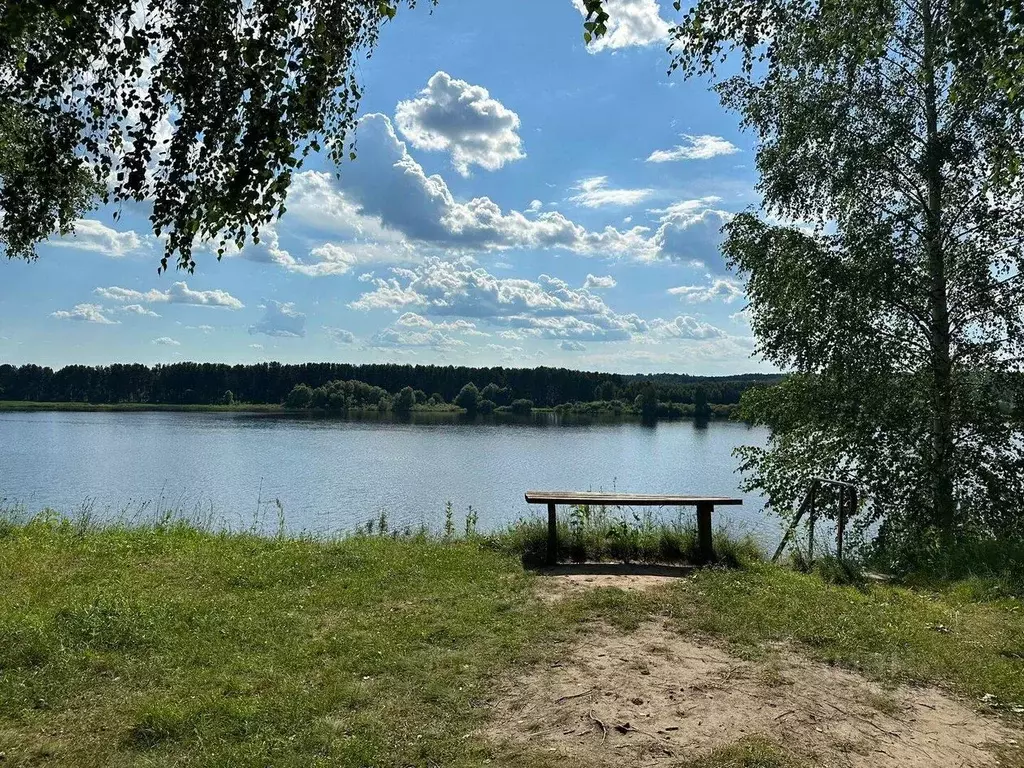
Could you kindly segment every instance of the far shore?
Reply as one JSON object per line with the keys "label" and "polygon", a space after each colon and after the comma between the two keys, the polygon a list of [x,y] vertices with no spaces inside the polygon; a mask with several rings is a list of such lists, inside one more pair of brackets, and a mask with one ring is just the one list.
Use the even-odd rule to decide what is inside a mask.
{"label": "far shore", "polygon": [[[436,407],[415,407],[406,414],[375,409],[354,409],[342,412],[315,411],[287,408],[283,404],[269,403],[194,404],[158,403],[107,403],[0,400],[0,412],[214,412],[288,415],[317,418],[325,418],[343,416],[362,416],[386,414],[397,417],[405,415],[439,414],[466,415],[466,410],[452,406]],[[556,407],[534,407],[530,414],[560,414],[570,417],[587,417],[616,418],[633,421],[642,419],[639,414],[628,411],[597,410],[593,411],[575,410]],[[658,416],[658,421],[675,421],[695,418],[691,415],[673,415]],[[524,415],[501,410],[488,414],[479,414],[485,417],[494,416],[503,417]],[[731,418],[726,415],[712,416],[711,421],[727,421]]]}

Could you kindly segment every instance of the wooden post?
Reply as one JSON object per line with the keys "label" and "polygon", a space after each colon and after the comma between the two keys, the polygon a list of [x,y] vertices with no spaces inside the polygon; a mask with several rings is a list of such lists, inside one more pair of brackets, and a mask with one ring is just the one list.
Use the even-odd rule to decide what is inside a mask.
{"label": "wooden post", "polygon": [[548,565],[554,565],[557,563],[558,555],[557,549],[558,545],[557,538],[556,511],[556,505],[553,503],[548,503],[548,529],[547,552],[547,561]]}
{"label": "wooden post", "polygon": [[699,557],[702,563],[712,562],[715,558],[712,540],[712,516],[714,505],[709,502],[699,502],[697,505],[697,525]]}
{"label": "wooden post", "polygon": [[808,564],[813,563],[814,553],[814,529],[816,518],[816,498],[818,485],[817,481],[813,481],[809,490],[809,506],[810,510],[809,525],[809,537]]}
{"label": "wooden post", "polygon": [[843,543],[846,513],[846,507],[847,489],[843,486],[839,486],[839,505],[837,535],[837,557],[841,562],[843,558]]}

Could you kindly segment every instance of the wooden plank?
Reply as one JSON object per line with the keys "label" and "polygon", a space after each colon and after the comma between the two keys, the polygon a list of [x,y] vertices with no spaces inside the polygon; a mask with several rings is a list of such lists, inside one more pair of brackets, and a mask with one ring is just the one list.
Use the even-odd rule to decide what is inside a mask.
{"label": "wooden plank", "polygon": [[532,504],[561,504],[572,505],[576,504],[640,506],[697,506],[703,503],[707,503],[713,506],[724,505],[742,505],[744,500],[737,498],[710,496],[612,493],[600,492],[550,491],[530,490],[525,493],[526,502]]}
{"label": "wooden plank", "polygon": [[715,558],[712,539],[712,514],[714,505],[707,501],[702,501],[697,504],[698,549],[701,561],[705,563],[712,562]]}
{"label": "wooden plank", "polygon": [[554,503],[548,503],[548,528],[547,551],[547,565],[555,565],[557,562],[557,537],[556,506]]}

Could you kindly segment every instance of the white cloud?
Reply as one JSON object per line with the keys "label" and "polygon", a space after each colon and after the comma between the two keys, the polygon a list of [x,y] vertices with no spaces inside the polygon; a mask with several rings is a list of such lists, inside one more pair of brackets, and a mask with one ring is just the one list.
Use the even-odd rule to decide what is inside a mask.
{"label": "white cloud", "polygon": [[355,335],[350,331],[334,327],[324,326],[323,329],[332,340],[339,344],[351,344],[355,343],[356,339]]}
{"label": "white cloud", "polygon": [[650,197],[653,193],[653,189],[637,189],[609,188],[607,184],[608,180],[606,176],[596,176],[580,180],[574,188],[580,193],[570,198],[572,202],[584,207],[593,208],[612,205],[617,206],[624,206],[635,205]]}
{"label": "white cloud", "polygon": [[141,316],[160,317],[158,313],[146,308],[139,304],[130,304],[119,308],[121,312],[139,315]]}
{"label": "white cloud", "polygon": [[142,249],[145,239],[132,230],[121,232],[93,219],[78,219],[74,226],[74,234],[49,241],[52,245],[99,253],[116,258],[120,258]]}
{"label": "white cloud", "polygon": [[409,155],[405,144],[398,140],[390,120],[382,114],[370,114],[361,119],[358,130],[358,159],[347,164],[340,182],[344,199],[355,205],[355,214],[360,220],[375,219],[379,226],[412,240],[439,248],[467,250],[488,250],[514,248],[563,249],[589,255],[622,256],[648,251],[651,247],[645,226],[622,231],[609,226],[599,231],[590,231],[553,210],[529,216],[518,211],[505,212],[488,197],[480,197],[464,202],[456,201],[443,178],[437,175],[427,176],[421,166]]}
{"label": "white cloud", "polygon": [[296,311],[293,303],[270,300],[265,300],[262,318],[256,323],[248,328],[248,332],[253,335],[258,334],[282,337],[305,337],[306,314]]}
{"label": "white cloud", "polygon": [[733,217],[730,213],[710,207],[719,202],[717,197],[706,197],[693,200],[680,201],[664,209],[655,209],[649,212],[660,216],[660,226],[652,238],[654,252],[661,257],[677,261],[687,261],[719,274],[726,274],[728,270],[721,253],[721,248],[724,238],[722,227]]}
{"label": "white cloud", "polygon": [[427,85],[415,99],[398,102],[394,120],[402,134],[415,148],[430,151],[447,151],[451,154],[452,164],[461,175],[468,177],[472,164],[494,172],[505,164],[525,157],[518,132],[520,121],[518,115],[490,96],[487,89],[452,77],[444,71],[438,71],[429,80]]}
{"label": "white cloud", "polygon": [[262,350],[264,349],[264,345],[257,343],[253,343],[249,345],[249,348],[256,350]]}
{"label": "white cloud", "polygon": [[721,339],[727,335],[722,329],[691,316],[684,315],[668,321],[658,319],[651,323],[652,335],[657,338],[672,339],[700,340]]}
{"label": "white cloud", "polygon": [[596,276],[588,273],[583,286],[586,289],[609,289],[614,287],[618,284],[613,276]]}
{"label": "white cloud", "polygon": [[543,207],[543,202],[538,199],[533,199],[528,206],[526,210],[530,213],[536,213],[540,212]]}
{"label": "white cloud", "polygon": [[[326,242],[311,249],[306,257],[297,257],[281,246],[276,227],[272,225],[261,231],[261,243],[249,244],[240,251],[229,249],[226,255],[230,257],[239,256],[250,261],[277,265],[288,271],[312,277],[319,277],[348,274],[356,267],[372,263],[384,263],[393,264],[414,261],[417,257],[408,244],[394,241],[393,237],[385,236],[383,241],[371,240],[364,238],[351,239],[344,243]],[[333,191],[334,202],[344,208],[353,219],[345,228],[345,234],[351,235],[359,225],[355,220],[359,218],[350,204],[343,201],[337,191]],[[308,178],[319,174],[299,174],[306,180],[298,186],[306,187],[319,183]],[[300,195],[299,205],[305,205],[306,188]],[[320,199],[317,207],[323,208],[326,199]],[[299,223],[305,223],[305,217],[299,217]]]}
{"label": "white cloud", "polygon": [[180,342],[172,338],[166,336],[153,339],[152,343],[163,346],[180,346]]}
{"label": "white cloud", "polygon": [[726,278],[711,279],[706,285],[692,285],[675,287],[668,290],[669,294],[679,296],[684,302],[700,303],[718,300],[726,303],[730,303],[744,296],[743,287],[738,281]]}
{"label": "white cloud", "polygon": [[[604,5],[607,12],[610,16],[607,33],[590,44],[589,50],[594,53],[606,50],[613,50],[635,46],[644,46],[660,42],[667,38],[670,27],[669,22],[662,18],[657,0],[605,0]],[[573,0],[574,6],[585,16],[586,12],[583,0]]]}
{"label": "white cloud", "polygon": [[[617,314],[599,297],[584,289],[573,289],[564,281],[543,274],[534,281],[518,278],[499,278],[476,266],[468,258],[448,262],[432,256],[416,269],[393,268],[391,278],[373,278],[373,290],[363,294],[348,306],[358,310],[386,309],[405,312],[399,322],[406,327],[427,326],[435,330],[442,327],[428,317],[456,317],[478,319],[519,332],[517,337],[500,334],[505,338],[521,338],[525,336],[559,339],[626,340],[647,330],[647,323],[634,314]],[[469,330],[452,325],[450,321],[443,330]]]}
{"label": "white cloud", "polygon": [[138,303],[164,303],[223,307],[235,310],[243,308],[245,304],[224,290],[195,291],[189,288],[184,281],[173,283],[165,292],[154,288],[144,292],[115,286],[95,289],[96,294],[108,300]]}
{"label": "white cloud", "polygon": [[468,346],[467,342],[454,337],[440,329],[434,328],[423,330],[395,327],[383,329],[370,338],[370,347],[427,347],[437,349],[448,349]]}
{"label": "white cloud", "polygon": [[733,154],[739,152],[739,148],[724,138],[712,135],[695,135],[683,134],[684,143],[667,150],[656,150],[647,158],[646,162],[661,163],[688,160],[698,160],[709,159],[720,156]]}
{"label": "white cloud", "polygon": [[79,321],[101,324],[117,324],[118,322],[107,317],[104,313],[106,311],[101,305],[88,303],[77,304],[72,310],[60,310],[52,312],[51,316],[58,319],[74,320]]}
{"label": "white cloud", "polygon": [[564,351],[577,352],[581,352],[586,350],[585,345],[579,342],[570,340],[565,340],[559,343],[560,349]]}

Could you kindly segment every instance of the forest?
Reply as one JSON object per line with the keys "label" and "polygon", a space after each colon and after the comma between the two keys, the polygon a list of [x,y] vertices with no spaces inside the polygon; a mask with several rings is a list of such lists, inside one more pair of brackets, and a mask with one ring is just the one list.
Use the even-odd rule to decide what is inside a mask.
{"label": "forest", "polygon": [[519,399],[532,401],[535,407],[554,407],[572,403],[620,400],[631,403],[644,392],[652,390],[660,403],[692,404],[699,388],[704,392],[710,405],[737,405],[743,392],[755,385],[777,382],[780,377],[768,374],[748,374],[720,377],[673,375],[626,375],[544,367],[520,368],[423,365],[318,363],[284,364],[274,362],[246,365],[183,362],[165,365],[119,364],[107,366],[66,366],[57,370],[36,365],[0,365],[0,400],[66,403],[211,405],[232,402],[260,404],[282,404],[297,385],[305,385],[314,390],[339,381],[358,382],[394,395],[407,386],[435,397],[435,402],[451,403],[468,383],[483,391],[489,387],[502,393],[499,405]]}

